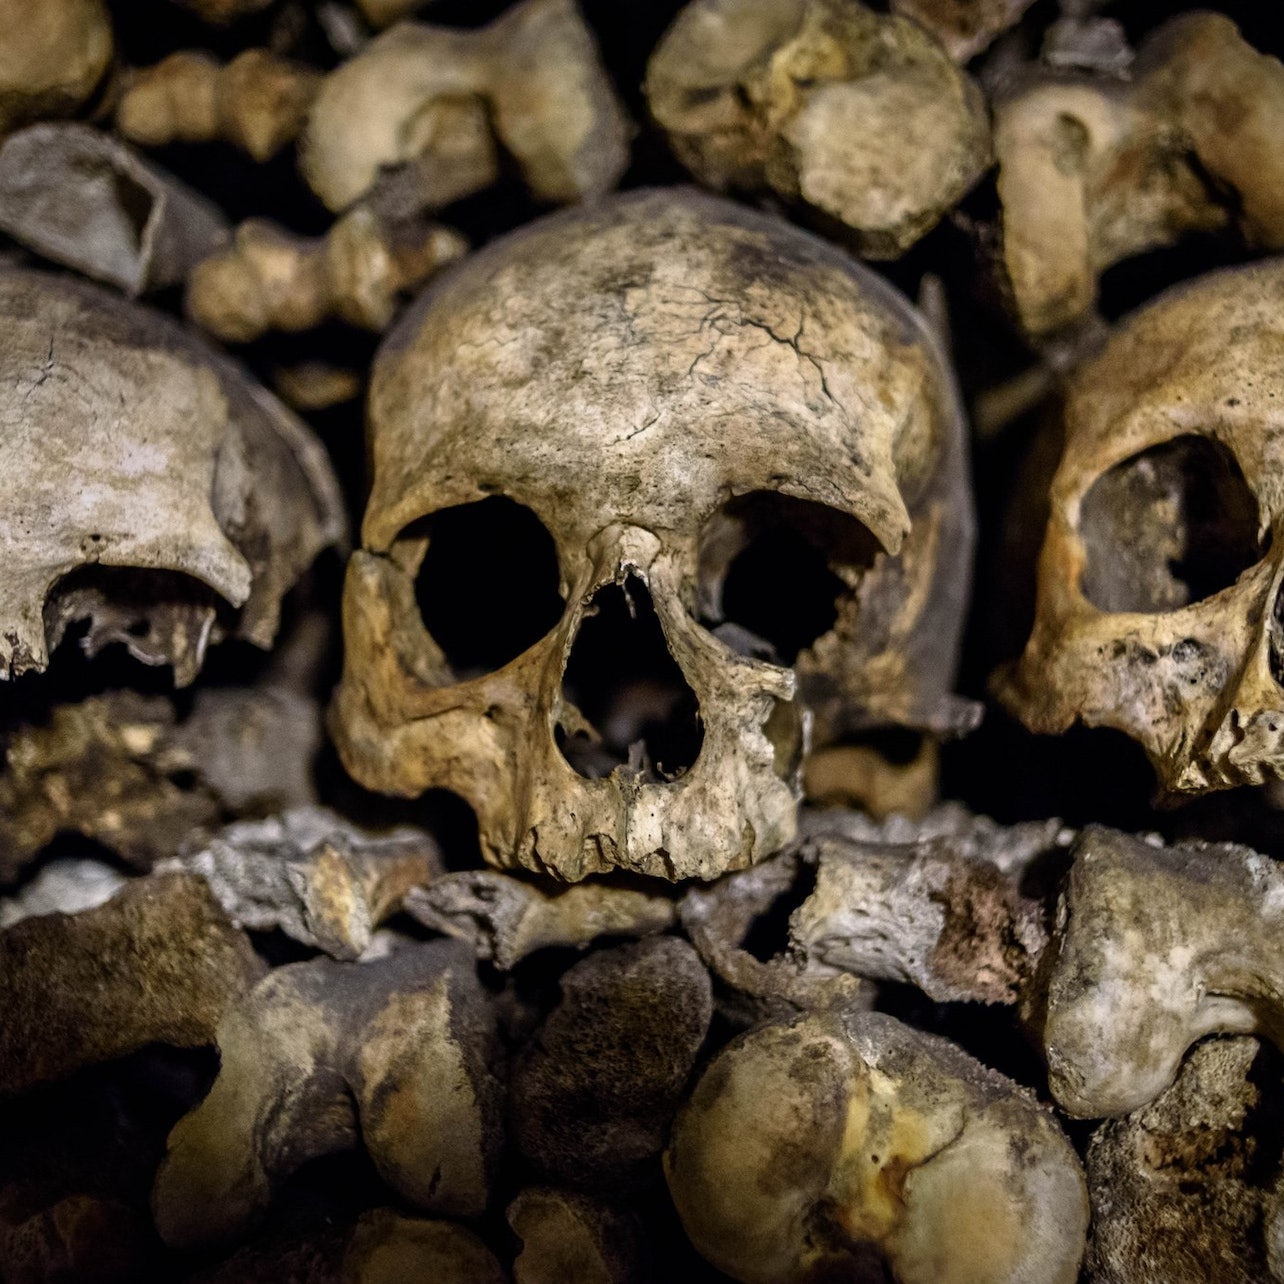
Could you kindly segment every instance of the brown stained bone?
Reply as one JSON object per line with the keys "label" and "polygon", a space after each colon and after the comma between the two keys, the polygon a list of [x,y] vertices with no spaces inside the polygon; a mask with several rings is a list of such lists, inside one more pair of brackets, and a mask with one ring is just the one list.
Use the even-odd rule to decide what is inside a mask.
{"label": "brown stained bone", "polygon": [[515,1064],[510,1091],[510,1114],[515,1142],[536,1171],[555,1184],[595,1192],[630,1189],[646,1181],[664,1145],[671,1119],[680,1103],[713,1014],[709,977],[689,944],[674,937],[661,937],[592,953],[562,976],[560,1002],[537,1030]]}
{"label": "brown stained bone", "polygon": [[508,1278],[491,1251],[474,1232],[457,1223],[409,1216],[393,1208],[367,1209],[354,1222],[350,1212],[311,1207],[289,1209],[283,1223],[257,1235],[220,1264],[190,1276],[191,1284],[314,1284],[407,1284],[414,1280],[436,1284],[506,1284]]}
{"label": "brown stained bone", "polygon": [[1173,242],[1188,233],[1236,226],[1248,243],[1264,249],[1284,248],[1284,179],[1273,143],[1284,121],[1284,65],[1250,47],[1225,15],[1195,12],[1174,19],[1147,37],[1128,80],[1054,71],[1032,76],[996,104],[995,140],[1003,215],[1003,258],[1018,318],[1029,334],[1041,336],[1079,320],[1094,308],[1099,273],[1122,258]]}
{"label": "brown stained bone", "polygon": [[563,1284],[566,1280],[580,1284],[643,1284],[649,1277],[648,1256],[642,1223],[635,1212],[617,1209],[585,1195],[552,1188],[532,1187],[523,1190],[509,1205],[505,1217],[522,1246],[513,1264],[513,1284]]}
{"label": "brown stained bone", "polygon": [[473,1231],[452,1222],[409,1217],[390,1208],[371,1210],[361,1216],[342,1259],[344,1284],[397,1284],[401,1281],[420,1280],[440,1284],[506,1284],[507,1277],[493,1253]]}
{"label": "brown stained bone", "polygon": [[1089,1144],[1086,1163],[1094,1216],[1085,1267],[1094,1284],[1133,1284],[1140,1280],[1163,1280],[1167,1284],[1257,1284],[1278,1277],[1269,1266],[1265,1218],[1272,1204],[1271,1186],[1279,1162],[1281,1123],[1273,1092],[1280,1066],[1253,1037],[1210,1039],[1193,1048],[1174,1083],[1150,1104],[1128,1117],[1101,1125]]}
{"label": "brown stained bone", "polygon": [[599,195],[613,188],[627,164],[629,126],[574,0],[522,0],[485,29],[461,31],[406,22],[390,28],[326,79],[314,104],[301,143],[300,164],[306,180],[330,209],[340,212],[374,188],[382,172],[406,167],[395,179],[397,201],[410,210],[431,210],[490,185],[498,175],[498,146],[512,158],[533,195],[542,202],[569,203]]}
{"label": "brown stained bone", "polygon": [[71,115],[92,93],[111,62],[114,44],[110,16],[103,0],[44,0],[35,6],[23,0],[0,0],[0,137],[28,122]]}
{"label": "brown stained bone", "polygon": [[42,669],[72,623],[89,621],[81,646],[91,654],[115,641],[144,663],[171,665],[177,686],[193,681],[211,643],[233,635],[266,649],[277,633],[282,599],[325,547],[343,541],[346,523],[336,478],[322,444],[301,421],[236,366],[168,317],[90,284],[6,267],[0,270],[0,312],[6,317],[0,368],[0,680]]}
{"label": "brown stained bone", "polygon": [[89,1065],[122,1056],[154,1042],[188,1048],[210,1043],[223,1016],[265,971],[246,938],[230,924],[202,879],[175,873],[132,882],[105,904],[77,915],[56,914],[23,920],[0,934],[0,1070],[0,1095],[17,1093]]}
{"label": "brown stained bone", "polygon": [[766,1018],[789,1017],[800,1011],[849,1006],[872,1000],[872,987],[857,977],[831,968],[807,967],[797,955],[787,950],[783,925],[777,949],[765,959],[758,956],[767,950],[752,951],[746,946],[757,923],[778,914],[778,905],[794,896],[809,874],[796,848],[762,862],[750,870],[731,874],[708,886],[689,889],[679,908],[682,926],[717,983],[718,1010],[738,1025],[749,1025]]}
{"label": "brown stained bone", "polygon": [[[432,285],[385,340],[372,375],[369,418],[375,482],[345,586],[345,670],[330,721],[343,764],[366,787],[409,796],[442,786],[463,795],[478,813],[480,846],[488,864],[551,874],[568,883],[618,868],[668,879],[713,878],[780,850],[794,832],[805,710],[821,746],[876,727],[946,734],[974,723],[977,707],[950,695],[973,535],[958,403],[934,338],[917,312],[847,255],[781,220],[685,189],[631,192],[535,222],[477,252]],[[528,507],[555,543],[564,609],[521,652],[488,672],[456,671],[421,613],[415,593],[435,516],[462,506],[502,500]],[[698,753],[666,769],[632,733],[615,734],[616,760],[593,757],[615,719],[582,713],[561,678],[601,603],[649,596],[679,700],[698,705]],[[833,623],[788,657],[728,615],[725,586],[736,560],[775,536],[796,537],[834,580]]]}
{"label": "brown stained bone", "polygon": [[878,819],[899,815],[920,820],[937,800],[939,744],[931,738],[924,736],[909,761],[893,761],[875,745],[839,743],[814,750],[803,761],[803,789],[807,801],[820,806],[840,806],[857,808]]}
{"label": "brown stained bone", "polygon": [[963,64],[990,45],[996,37],[1016,24],[1031,6],[1034,0],[892,0],[891,7],[893,12],[913,20],[930,31],[958,63]]}
{"label": "brown stained bone", "polygon": [[124,137],[139,145],[153,147],[178,142],[226,141],[240,147],[254,160],[265,163],[299,134],[322,78],[320,73],[281,58],[266,49],[248,49],[224,65],[202,51],[178,51],[154,66],[133,72],[116,106],[115,126]]}
{"label": "brown stained bone", "polygon": [[1206,1035],[1260,1033],[1279,1044],[1284,1033],[1280,1002],[1284,989],[1281,919],[1284,909],[1284,871],[1270,858],[1231,844],[1188,844],[1167,848],[1096,826],[1079,838],[1039,986],[1028,997],[1028,1009],[1047,1056],[1051,1092],[1063,1111],[1080,1118],[1114,1117],[1143,1107],[1173,1082],[1188,1048]]}
{"label": "brown stained bone", "polygon": [[822,1279],[895,1279],[902,1284],[956,1284],[1003,1281],[1013,1284],[1074,1284],[1088,1221],[1087,1192],[1079,1162],[1051,1112],[1025,1091],[938,1037],[916,1031],[885,1015],[834,1010],[761,1026],[737,1039],[709,1063],[675,1124],[664,1162],[669,1189],[686,1232],[699,1252],[720,1270],[746,1284],[787,1284]]}
{"label": "brown stained bone", "polygon": [[314,360],[306,360],[296,364],[280,366],[273,370],[271,380],[274,391],[292,408],[302,413],[323,410],[355,400],[364,390],[365,370]]}
{"label": "brown stained bone", "polygon": [[206,1245],[240,1235],[263,1213],[277,1184],[308,1159],[363,1144],[380,1175],[400,1196],[419,1208],[451,1215],[476,1216],[484,1210],[502,1142],[493,1014],[476,977],[471,952],[453,941],[404,948],[370,963],[338,963],[323,958],[277,969],[226,1016],[216,1032],[222,1067],[208,1098],[175,1126],[153,1191],[153,1210],[161,1237],[174,1248]]}
{"label": "brown stained bone", "polygon": [[651,58],[645,83],[649,107],[681,162],[703,183],[719,190],[772,191],[845,225],[866,257],[895,258],[932,228],[979,178],[990,162],[988,117],[979,89],[925,29],[901,16],[880,15],[851,0],[696,0],[681,11]]}
{"label": "brown stained bone", "polygon": [[467,940],[478,955],[506,971],[534,951],[551,946],[586,948],[601,936],[642,937],[666,931],[676,924],[676,906],[672,896],[606,881],[591,881],[566,887],[528,880],[495,871],[480,870],[452,872],[408,893],[404,909],[418,921],[432,930]]}
{"label": "brown stained bone", "polygon": [[47,725],[15,728],[4,740],[0,790],[0,883],[12,881],[58,833],[75,832],[102,844],[134,868],[144,870],[215,831],[226,818],[314,802],[311,765],[322,744],[321,713],[314,702],[284,686],[212,689],[199,693],[190,714],[181,720],[171,700],[119,691],[54,708]]}
{"label": "brown stained bone", "polygon": [[234,924],[254,930],[278,929],[294,940],[345,960],[355,959],[368,949],[376,926],[399,909],[408,891],[437,877],[443,870],[435,841],[425,832],[403,828],[383,834],[367,833],[321,807],[311,807],[287,812],[267,820],[238,822],[221,831],[204,848],[164,863],[160,870],[183,870],[203,877]]}
{"label": "brown stained bone", "polygon": [[228,223],[217,207],[190,187],[140,157],[129,145],[87,125],[40,123],[17,132],[0,144],[0,230],[45,258],[136,296],[182,283],[195,264],[223,245],[229,237]]}
{"label": "brown stained bone", "polygon": [[1075,721],[1120,730],[1142,744],[1167,796],[1188,796],[1269,780],[1284,774],[1284,637],[1276,607],[1284,551],[1284,476],[1274,424],[1281,387],[1275,355],[1284,334],[1284,259],[1273,258],[1195,278],[1155,299],[1123,322],[1099,354],[1082,364],[1070,378],[1062,419],[1064,444],[1048,498],[1048,520],[1039,561],[1035,625],[1020,660],[996,674],[996,693],[1030,730],[1062,732]]}
{"label": "brown stained bone", "polygon": [[190,273],[185,300],[186,313],[201,327],[226,342],[246,343],[273,329],[296,331],[315,327],[331,316],[376,332],[389,326],[402,296],[466,253],[467,243],[456,231],[421,219],[393,223],[363,205],[345,213],[324,237],[299,237],[263,218],[239,224],[232,245],[206,258]]}
{"label": "brown stained bone", "polygon": [[144,1213],[112,1198],[73,1193],[19,1221],[9,1219],[5,1193],[0,1193],[0,1275],[9,1284],[46,1284],[50,1281],[122,1281],[145,1278],[153,1264],[152,1233]]}
{"label": "brown stained bone", "polygon": [[[1018,883],[1027,861],[1001,867],[981,846],[943,837],[905,845],[858,842],[836,836],[818,836],[802,842],[802,857],[815,865],[815,889],[790,917],[789,936],[793,952],[815,966],[837,968],[871,979],[911,982],[937,1002],[969,1001],[1012,1005],[1030,981],[1048,940],[1042,901],[1022,893]],[[1037,845],[1030,861],[1056,848],[1047,842],[1049,826],[1030,826]]]}

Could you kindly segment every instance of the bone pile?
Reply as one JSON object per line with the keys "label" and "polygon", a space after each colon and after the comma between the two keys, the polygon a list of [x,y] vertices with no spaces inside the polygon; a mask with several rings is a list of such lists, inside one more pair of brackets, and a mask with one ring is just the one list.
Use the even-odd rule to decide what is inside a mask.
{"label": "bone pile", "polygon": [[1200,11],[1133,0],[515,0],[0,0],[0,1284],[701,1284],[1284,1284],[1284,257],[1284,43],[1265,6],[1234,0]]}

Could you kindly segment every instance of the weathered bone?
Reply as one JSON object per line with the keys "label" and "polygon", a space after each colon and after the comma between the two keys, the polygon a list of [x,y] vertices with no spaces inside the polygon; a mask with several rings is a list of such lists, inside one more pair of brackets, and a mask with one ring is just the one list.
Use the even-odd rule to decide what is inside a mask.
{"label": "weathered bone", "polygon": [[676,921],[676,904],[670,895],[596,880],[570,886],[557,886],[487,870],[453,872],[408,892],[404,909],[418,921],[433,930],[467,940],[480,958],[490,959],[505,972],[537,949],[556,946],[586,948],[602,936],[642,937],[668,930]]}
{"label": "weathered bone", "polygon": [[204,848],[162,863],[157,871],[181,870],[202,876],[234,924],[256,930],[279,929],[292,939],[321,950],[338,959],[355,960],[369,948],[374,930],[383,920],[400,909],[407,892],[444,872],[436,845],[428,833],[403,827],[383,834],[367,833],[318,806],[290,811],[267,820],[238,822],[224,829]]}
{"label": "weathered bone", "polygon": [[308,1159],[363,1143],[381,1177],[408,1202],[430,1211],[474,1217],[484,1210],[502,1142],[493,1014],[475,976],[471,953],[454,942],[437,942],[399,950],[371,963],[341,963],[320,959],[276,969],[226,1016],[216,1032],[222,1067],[208,1098],[174,1127],[152,1196],[159,1234],[171,1246],[188,1247],[218,1242],[245,1230],[260,1216],[277,1184]]}
{"label": "weathered bone", "polygon": [[1265,249],[1284,247],[1284,204],[1279,195],[1284,179],[1272,142],[1284,122],[1284,65],[1250,47],[1225,15],[1196,12],[1177,17],[1148,36],[1128,79],[1049,71],[1029,77],[1000,98],[996,108],[995,138],[1003,216],[1003,257],[1018,318],[1029,333],[1040,336],[1083,318],[1095,306],[1098,274],[1123,258],[1172,242],[1186,233],[1219,229],[1235,223],[1250,242]]}
{"label": "weathered bone", "polygon": [[68,627],[81,619],[90,621],[82,645],[90,654],[116,641],[145,663],[173,665],[177,686],[194,680],[210,642],[232,634],[267,648],[277,632],[281,600],[324,547],[343,539],[345,521],[338,486],[324,448],[299,419],[229,362],[169,318],[86,283],[11,268],[0,270],[0,314],[6,319],[0,362],[0,680],[42,669]]}
{"label": "weathered bone", "polygon": [[1274,425],[1281,385],[1274,356],[1284,332],[1284,260],[1275,258],[1202,276],[1165,293],[1123,323],[1100,354],[1082,365],[1070,380],[1064,412],[1064,444],[1049,496],[1049,519],[1040,558],[1035,626],[1020,661],[996,675],[997,693],[1030,729],[1046,733],[1065,730],[1076,720],[1123,731],[1143,745],[1166,793],[1191,794],[1263,782],[1284,772],[1284,644],[1276,615],[1284,552],[1284,469]]}
{"label": "weathered bone", "polygon": [[265,49],[248,49],[224,66],[202,51],[178,51],[154,66],[133,72],[116,106],[116,127],[125,138],[143,146],[161,146],[176,142],[226,141],[242,148],[255,160],[264,163],[299,135],[322,79],[321,73],[281,58]]}
{"label": "weathered bone", "polygon": [[1280,922],[1284,909],[1284,872],[1269,858],[1230,844],[1187,844],[1167,848],[1095,826],[1085,831],[1077,843],[1041,985],[1027,1002],[1048,1059],[1050,1088],[1061,1109],[1077,1117],[1114,1116],[1142,1108],[1173,1082],[1188,1047],[1211,1033],[1260,1033],[1279,1043],[1284,1037],[1281,1009],[1284,975]]}
{"label": "weathered bone", "polygon": [[181,719],[172,700],[122,691],[55,707],[47,724],[18,727],[5,737],[0,775],[0,882],[11,882],[59,833],[78,833],[105,846],[131,866],[143,870],[212,834],[227,817],[300,806],[316,801],[310,768],[322,742],[321,712],[315,701],[277,683],[255,688],[212,688],[199,692],[188,715]]}
{"label": "weathered bone", "polygon": [[513,1284],[562,1284],[571,1280],[579,1284],[643,1284],[649,1277],[647,1248],[640,1219],[630,1211],[613,1208],[585,1195],[551,1188],[531,1187],[522,1191],[507,1208],[506,1219],[522,1246],[513,1264]]}
{"label": "weathered bone", "polygon": [[238,226],[232,246],[206,258],[190,274],[185,302],[189,316],[211,334],[228,342],[245,343],[272,329],[295,331],[312,328],[331,316],[377,332],[391,324],[400,297],[458,258],[468,250],[465,239],[449,228],[419,219],[393,224],[368,207],[358,206],[341,217],[324,237],[310,238],[295,236],[267,220],[253,219]]}
{"label": "weathered bone", "polygon": [[[781,221],[682,190],[634,193],[540,221],[486,247],[432,287],[384,342],[370,389],[374,487],[345,588],[345,671],[331,720],[343,762],[365,786],[407,795],[446,786],[474,805],[487,862],[551,872],[569,882],[617,868],[669,878],[712,878],[779,850],[792,834],[806,714],[821,745],[875,726],[943,734],[973,724],[976,707],[949,694],[968,572],[971,528],[957,401],[933,340],[917,313],[847,256]],[[563,612],[526,650],[490,673],[455,672],[420,614],[415,583],[429,549],[425,526],[447,510],[502,497],[533,512],[556,544]],[[650,596],[661,647],[699,713],[695,758],[664,774],[638,754],[617,766],[578,768],[566,746],[600,737],[563,688],[563,675],[603,592]],[[834,583],[833,622],[789,663],[726,614],[729,570],[754,540],[796,530]]]}
{"label": "weathered bone", "polygon": [[1034,0],[891,0],[891,11],[913,20],[931,31],[957,62],[962,65],[987,47],[996,37],[1016,24]]}
{"label": "weathered bone", "polygon": [[675,1125],[664,1163],[669,1187],[686,1232],[702,1255],[737,1281],[768,1284],[829,1278],[875,1278],[885,1270],[904,1284],[1003,1281],[1012,1284],[1069,1284],[1077,1278],[1088,1218],[1087,1192],[1077,1158],[1050,1111],[1038,1105],[1033,1096],[938,1037],[917,1032],[882,1014],[832,1011],[761,1027],[735,1040],[709,1064]]}
{"label": "weathered bone", "polygon": [[661,1150],[713,1015],[709,977],[691,947],[675,937],[661,937],[590,954],[561,977],[561,1001],[540,1026],[514,1066],[510,1102],[513,1135],[523,1155],[551,1182],[598,1193],[644,1185]]}
{"label": "weathered bone", "polygon": [[339,213],[374,188],[383,171],[405,168],[396,179],[397,201],[413,211],[433,210],[490,185],[498,175],[497,144],[513,157],[533,194],[540,200],[566,204],[610,191],[627,165],[628,122],[602,67],[593,40],[573,0],[523,0],[485,29],[462,31],[403,22],[387,30],[325,80],[313,105],[301,142],[300,164],[306,180],[329,208]]}
{"label": "weathered bone", "polygon": [[[1253,1069],[1263,1050],[1252,1037],[1207,1040],[1192,1050],[1174,1083],[1138,1113],[1100,1126],[1089,1145],[1086,1164],[1093,1205],[1093,1223],[1085,1265],[1094,1284],[1135,1284],[1140,1280],[1163,1280],[1167,1284],[1195,1284],[1212,1279],[1225,1284],[1256,1284],[1280,1277],[1268,1264],[1266,1216],[1273,1205],[1273,1160],[1279,1153],[1279,1119],[1271,1100],[1273,1092]],[[1277,1060],[1264,1069],[1273,1081],[1279,1072]]]}
{"label": "weathered bone", "polygon": [[778,952],[764,960],[744,945],[757,921],[770,915],[780,901],[791,895],[808,870],[797,850],[790,850],[749,870],[730,874],[707,887],[693,887],[681,901],[681,924],[718,984],[717,995],[720,1012],[739,1025],[751,1025],[763,1019],[786,1017],[798,1012],[831,1007],[847,1007],[872,1000],[872,989],[866,982],[839,969],[806,965],[798,954],[786,950],[783,928]]}
{"label": "weathered bone", "polygon": [[0,933],[0,1095],[18,1093],[86,1066],[128,1054],[151,1043],[190,1048],[208,1044],[224,1015],[261,976],[264,969],[244,935],[232,927],[202,879],[176,874],[130,882],[105,904],[79,914],[29,917]]}
{"label": "weathered bone", "polygon": [[44,0],[34,7],[24,0],[1,0],[0,11],[0,136],[31,121],[70,115],[91,95],[112,60],[114,42],[110,17],[104,0]]}
{"label": "weathered bone", "polygon": [[900,16],[880,15],[853,0],[696,0],[682,10],[649,61],[646,86],[649,107],[680,159],[701,182],[720,190],[771,190],[844,224],[866,257],[895,258],[932,228],[977,179],[989,163],[989,123],[979,89],[924,28]]}
{"label": "weathered bone", "polygon": [[[1018,890],[1024,865],[1057,848],[1059,836],[1054,823],[1023,827],[1030,850],[1004,868],[980,842],[969,845],[956,838],[942,837],[908,845],[858,843],[836,837],[815,837],[802,844],[803,857],[816,865],[815,889],[790,918],[790,943],[796,953],[814,966],[837,968],[868,979],[911,982],[934,1000],[1014,1004],[1030,980],[1048,941],[1042,902]],[[996,845],[1009,858],[1021,841],[1004,835]]]}
{"label": "weathered bone", "polygon": [[40,124],[21,130],[0,143],[0,230],[47,259],[112,285],[133,296],[170,287],[185,280],[194,265],[224,244],[229,234],[227,220],[212,202],[137,154],[126,144],[85,124]]}

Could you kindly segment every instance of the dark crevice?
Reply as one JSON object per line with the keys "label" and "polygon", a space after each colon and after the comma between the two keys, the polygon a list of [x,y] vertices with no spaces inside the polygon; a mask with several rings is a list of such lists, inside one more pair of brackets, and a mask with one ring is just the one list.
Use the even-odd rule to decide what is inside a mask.
{"label": "dark crevice", "polygon": [[815,865],[799,861],[795,880],[759,914],[752,920],[740,943],[740,948],[761,962],[768,962],[786,954],[789,948],[789,922],[792,915],[816,890],[817,875]]}
{"label": "dark crevice", "polygon": [[801,652],[834,627],[841,602],[851,589],[836,570],[862,571],[871,564],[879,546],[870,531],[854,518],[821,504],[773,492],[753,492],[729,501],[706,525],[701,537],[699,598],[701,621],[737,653],[791,666]]}
{"label": "dark crevice", "polygon": [[1158,613],[1172,611],[1207,598],[1234,584],[1239,576],[1258,562],[1266,549],[1259,541],[1259,515],[1256,501],[1233,454],[1218,442],[1201,436],[1184,435],[1141,452],[1108,470],[1092,486],[1082,502],[1080,530],[1087,557],[1082,580],[1083,595],[1102,611]]}
{"label": "dark crevice", "polygon": [[462,681],[501,669],[544,637],[560,619],[565,605],[560,593],[557,552],[553,537],[531,510],[501,495],[438,511],[406,531],[403,537],[428,537],[428,547],[416,578],[416,597],[425,627],[441,649],[454,675]]}
{"label": "dark crevice", "polygon": [[1282,585],[1275,598],[1268,630],[1269,647],[1268,652],[1268,661],[1271,674],[1277,684],[1284,688],[1284,585]]}
{"label": "dark crevice", "polygon": [[581,775],[594,780],[621,768],[650,780],[675,781],[696,762],[704,736],[696,697],[671,654],[648,589],[640,579],[631,575],[623,584],[606,585],[595,594],[574,641],[563,678],[563,696],[578,709],[597,734],[569,733],[561,726],[556,729],[557,745],[570,765]]}

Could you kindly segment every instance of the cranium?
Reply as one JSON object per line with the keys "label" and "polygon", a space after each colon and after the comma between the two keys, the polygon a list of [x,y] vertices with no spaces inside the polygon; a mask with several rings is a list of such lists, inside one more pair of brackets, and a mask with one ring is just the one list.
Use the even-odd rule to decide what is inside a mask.
{"label": "cranium", "polygon": [[1041,555],[1035,626],[1022,658],[996,684],[1005,701],[1033,730],[1059,732],[1076,720],[1122,730],[1144,745],[1166,792],[1190,795],[1284,775],[1284,530],[1281,347],[1284,343],[1284,259],[1209,275],[1165,294],[1126,322],[1104,350],[1073,377],[1064,414],[1065,447],[1050,495],[1050,520]]}
{"label": "cranium", "polygon": [[445,786],[476,808],[483,852],[492,863],[552,872],[570,881],[617,866],[669,878],[714,877],[777,850],[794,834],[798,767],[809,720],[821,744],[883,726],[946,730],[968,713],[948,695],[972,534],[954,386],[925,327],[898,294],[838,250],[778,220],[694,192],[639,192],[542,220],[487,248],[431,287],[387,341],[376,362],[369,407],[374,486],[345,590],[346,669],[331,722],[345,765],[366,786],[407,795]]}
{"label": "cranium", "polygon": [[281,404],[165,317],[92,286],[31,271],[0,271],[0,389],[0,679],[43,668],[69,625],[87,619],[86,651],[119,641],[145,663],[173,665],[178,685],[194,679],[209,642],[234,633],[266,648],[276,632],[281,599],[323,547],[341,537],[344,523],[335,481],[321,444]]}

